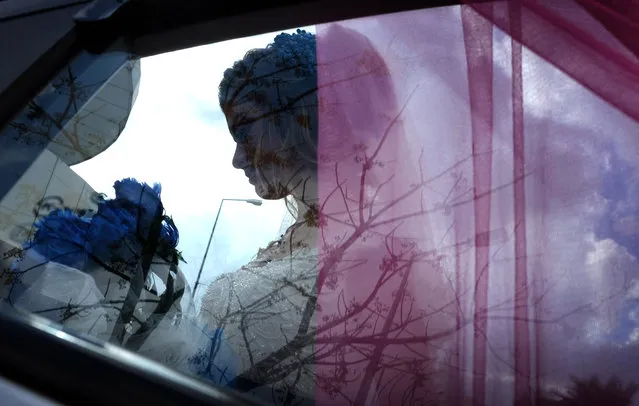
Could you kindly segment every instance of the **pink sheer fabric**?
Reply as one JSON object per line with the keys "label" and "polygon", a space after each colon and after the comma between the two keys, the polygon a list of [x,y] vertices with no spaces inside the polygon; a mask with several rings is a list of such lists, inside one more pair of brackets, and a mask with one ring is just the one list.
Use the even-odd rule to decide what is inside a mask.
{"label": "pink sheer fabric", "polygon": [[315,351],[317,404],[396,405],[542,405],[554,390],[564,391],[571,386],[570,377],[607,381],[615,375],[625,383],[639,382],[639,185],[636,168],[639,156],[639,5],[632,1],[534,1],[522,0],[478,3],[374,17],[318,27],[319,125],[320,263]]}

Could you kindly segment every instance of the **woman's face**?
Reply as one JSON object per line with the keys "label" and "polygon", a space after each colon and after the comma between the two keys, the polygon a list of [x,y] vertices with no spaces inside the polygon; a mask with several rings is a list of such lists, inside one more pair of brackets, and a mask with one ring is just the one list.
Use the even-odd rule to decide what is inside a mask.
{"label": "woman's face", "polygon": [[283,122],[276,126],[273,119],[268,114],[260,113],[250,105],[240,105],[227,112],[226,117],[229,129],[236,143],[236,147],[232,162],[235,168],[243,170],[249,181],[255,188],[256,192],[261,198],[271,200],[281,199],[291,194],[303,181],[304,165],[302,160],[298,158],[293,144],[286,136],[286,127]]}

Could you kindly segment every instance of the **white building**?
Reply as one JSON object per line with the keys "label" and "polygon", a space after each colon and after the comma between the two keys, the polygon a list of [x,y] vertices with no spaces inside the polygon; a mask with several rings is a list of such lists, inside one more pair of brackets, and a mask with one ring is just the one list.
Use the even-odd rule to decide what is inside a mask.
{"label": "white building", "polygon": [[[14,131],[15,136],[28,142],[47,142],[48,144],[30,164],[0,201],[0,251],[3,255],[2,267],[6,268],[13,261],[10,256],[13,249],[21,246],[35,230],[33,226],[42,199],[50,198],[50,202],[75,209],[87,209],[93,207],[92,197],[96,192],[69,167],[87,160],[102,152],[115,142],[124,128],[137,96],[141,72],[139,59],[127,59],[122,65],[110,65],[115,69],[101,69],[98,65],[101,61],[97,59],[95,64],[77,75],[69,69],[63,71],[32,101],[47,100],[48,104],[43,113],[34,115],[34,106],[29,107],[1,132]],[[73,105],[66,116],[60,114],[60,107],[65,108],[69,104]],[[40,207],[40,214],[46,214],[50,209]]]}

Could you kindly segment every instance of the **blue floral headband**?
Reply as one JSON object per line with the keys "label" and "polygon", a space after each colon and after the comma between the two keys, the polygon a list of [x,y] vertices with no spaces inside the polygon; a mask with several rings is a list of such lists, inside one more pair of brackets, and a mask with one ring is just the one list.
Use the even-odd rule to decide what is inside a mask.
{"label": "blue floral headband", "polygon": [[303,30],[299,29],[294,34],[282,33],[276,36],[272,44],[268,48],[274,49],[277,54],[285,65],[290,68],[296,68],[296,76],[317,76],[316,36]]}
{"label": "blue floral headband", "polygon": [[248,101],[267,108],[271,114],[269,118],[276,125],[280,124],[282,114],[295,115],[295,121],[287,121],[287,123],[300,125],[306,129],[317,128],[316,117],[308,118],[307,108],[317,108],[317,68],[316,35],[299,29],[294,33],[279,33],[266,48],[255,49],[248,52],[243,59],[236,61],[231,68],[227,69],[220,84],[218,97],[220,104],[226,115],[233,112],[235,124],[231,130],[237,142],[243,141],[249,125],[263,117],[264,113],[244,112],[238,114],[232,110],[238,104]]}

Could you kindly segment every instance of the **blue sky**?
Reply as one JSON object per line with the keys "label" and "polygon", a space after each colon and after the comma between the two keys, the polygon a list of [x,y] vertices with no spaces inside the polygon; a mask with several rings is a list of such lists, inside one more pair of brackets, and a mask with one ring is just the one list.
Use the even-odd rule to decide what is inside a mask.
{"label": "blue sky", "polygon": [[[160,182],[163,187],[162,195],[168,214],[173,216],[180,232],[180,247],[187,262],[182,268],[188,279],[193,285],[202,260],[211,229],[222,198],[258,198],[242,172],[232,167],[231,161],[235,146],[217,102],[217,87],[225,69],[241,58],[249,49],[266,46],[277,33],[262,35],[218,43],[145,58],[141,62],[141,79],[139,93],[126,127],[118,139],[109,149],[92,159],[71,168],[97,191],[113,195],[112,185],[116,180],[127,177],[134,177],[147,182]],[[226,201],[223,206],[201,281],[205,284],[220,273],[233,271],[251,259],[260,247],[279,236],[280,230],[290,218],[283,201],[266,201],[260,208],[247,203]],[[197,291],[204,293],[202,285]]]}

